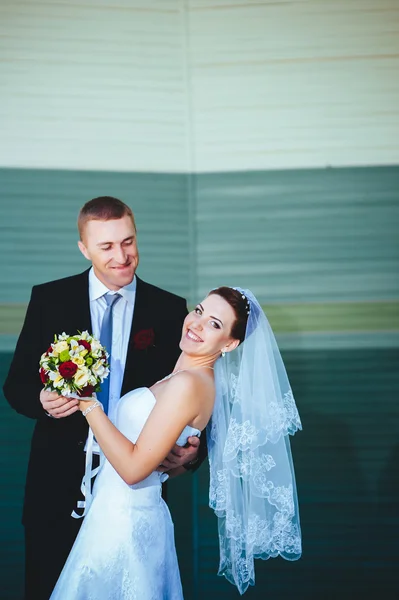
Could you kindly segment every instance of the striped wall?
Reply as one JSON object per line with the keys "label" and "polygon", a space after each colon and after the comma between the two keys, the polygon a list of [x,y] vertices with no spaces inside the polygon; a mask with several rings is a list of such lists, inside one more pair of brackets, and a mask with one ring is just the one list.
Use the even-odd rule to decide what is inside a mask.
{"label": "striped wall", "polygon": [[398,198],[399,180],[399,168],[388,168],[308,170],[282,172],[241,172],[203,175],[197,178],[197,203],[198,291],[200,296],[217,284],[221,272],[229,285],[239,278],[242,285],[255,289],[265,303],[345,302],[393,300],[399,298],[399,281],[396,275],[399,256],[398,236],[399,210]]}
{"label": "striped wall", "polygon": [[265,1],[189,0],[188,9],[194,160],[195,169],[201,171],[285,169],[355,165],[397,164],[399,160],[399,8],[396,0],[271,0]]}
{"label": "striped wall", "polygon": [[397,0],[194,0],[93,0],[69,3],[59,0],[15,0],[0,4],[0,80],[2,85],[0,165],[6,167],[125,171],[208,172],[326,167],[331,166],[397,164],[399,160],[399,10]]}
{"label": "striped wall", "polygon": [[397,273],[399,259],[398,227],[399,219],[399,167],[344,168],[344,169],[216,173],[194,175],[0,169],[0,249],[7,258],[2,265],[0,297],[0,349],[12,351],[21,326],[32,285],[83,270],[88,265],[77,248],[76,215],[86,199],[103,193],[122,197],[135,210],[141,255],[139,273],[144,278],[196,302],[212,288],[223,283],[251,288],[263,304],[274,328],[286,348],[355,345],[362,343],[379,346],[397,344],[399,284]]}
{"label": "striped wall", "polygon": [[[66,3],[62,0],[18,0],[0,3],[0,254],[0,381],[4,381],[32,285],[83,270],[87,265],[76,246],[76,215],[85,200],[104,193],[120,197],[136,211],[141,257],[139,276],[197,302],[209,288],[222,283],[249,286],[259,297],[276,332],[305,428],[293,441],[304,541],[304,555],[297,564],[277,560],[257,565],[257,586],[245,594],[250,600],[273,594],[280,598],[352,600],[370,595],[387,600],[399,598],[396,567],[399,558],[396,466],[398,459],[399,242],[397,232],[399,220],[399,6],[397,0],[135,0],[89,0]],[[236,598],[231,585],[217,577],[216,521],[207,505],[207,469],[203,466],[197,475],[178,478],[169,488],[186,600]],[[0,596],[12,600],[22,597],[23,532],[19,521],[32,422],[13,413],[4,400],[0,402],[1,533]]]}
{"label": "striped wall", "polygon": [[3,86],[1,115],[2,143],[0,147],[0,165],[11,167],[90,170],[137,171],[187,171],[186,88],[186,72],[184,60],[184,39],[182,23],[182,3],[177,0],[119,0],[118,3],[94,0],[71,3],[54,0],[25,2],[16,0],[0,4],[0,52],[2,56],[0,76]]}

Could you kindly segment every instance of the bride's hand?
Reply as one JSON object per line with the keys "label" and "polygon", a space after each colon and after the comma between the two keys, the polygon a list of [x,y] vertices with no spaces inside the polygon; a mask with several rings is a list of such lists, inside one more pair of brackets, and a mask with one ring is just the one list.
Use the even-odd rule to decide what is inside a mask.
{"label": "bride's hand", "polygon": [[200,441],[197,436],[188,437],[187,444],[183,447],[176,445],[174,447],[169,454],[163,461],[157,470],[161,472],[167,472],[172,469],[182,466],[193,461],[197,458]]}

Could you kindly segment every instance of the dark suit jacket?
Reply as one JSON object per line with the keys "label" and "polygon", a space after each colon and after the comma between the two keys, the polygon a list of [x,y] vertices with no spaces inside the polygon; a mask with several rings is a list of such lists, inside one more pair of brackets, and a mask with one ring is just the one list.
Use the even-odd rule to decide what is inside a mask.
{"label": "dark suit jacket", "polygon": [[[26,486],[23,520],[25,524],[34,524],[43,519],[52,520],[68,517],[76,506],[76,501],[81,498],[79,491],[84,469],[85,454],[83,450],[88,431],[87,422],[79,412],[65,418],[54,419],[47,416],[42,407],[39,397],[42,386],[39,375],[39,358],[53,340],[55,334],[66,332],[72,334],[85,330],[92,332],[88,288],[88,270],[81,274],[34,287],[23,326],[4,388],[5,397],[17,412],[37,420],[33,434]],[[138,278],[134,313],[121,394],[139,387],[148,387],[172,371],[180,352],[179,345],[182,323],[187,313],[186,303],[184,299],[147,283]],[[154,344],[143,350],[135,347],[134,337],[137,332],[152,328],[155,334]]]}

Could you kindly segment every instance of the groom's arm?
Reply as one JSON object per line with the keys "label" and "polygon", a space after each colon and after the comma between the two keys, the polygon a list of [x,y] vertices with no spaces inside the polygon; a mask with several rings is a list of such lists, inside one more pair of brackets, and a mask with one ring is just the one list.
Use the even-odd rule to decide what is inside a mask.
{"label": "groom's arm", "polygon": [[206,434],[206,430],[204,429],[201,434],[201,438],[193,437],[188,438],[186,446],[182,447],[176,445],[165,459],[157,470],[161,472],[168,473],[169,477],[171,478],[189,471],[193,472],[198,469],[208,454],[207,449]]}
{"label": "groom's arm", "polygon": [[43,386],[39,374],[39,360],[41,355],[46,348],[42,348],[41,315],[41,309],[40,294],[37,287],[33,287],[31,296],[24,322],[17,344],[9,372],[3,387],[4,395],[11,406],[19,413],[31,418],[39,418],[43,416],[47,418],[40,401],[40,392]]}

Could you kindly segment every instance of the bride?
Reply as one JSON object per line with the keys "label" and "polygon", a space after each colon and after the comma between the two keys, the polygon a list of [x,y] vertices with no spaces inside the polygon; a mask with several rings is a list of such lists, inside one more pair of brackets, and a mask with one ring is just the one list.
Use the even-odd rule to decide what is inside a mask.
{"label": "bride", "polygon": [[176,442],[184,446],[189,436],[198,435],[206,426],[210,471],[210,504],[218,518],[220,550],[219,573],[235,584],[241,594],[254,582],[254,558],[283,557],[293,561],[301,556],[301,538],[295,480],[288,436],[302,427],[281,357],[268,322],[257,300],[248,289],[222,287],[212,291],[185,319],[180,346],[182,352],[172,374],[149,388],[140,388],[126,394],[119,402],[115,427],[110,421],[97,400],[81,401],[79,407],[88,422],[105,458],[94,485],[92,498],[86,485],[86,517],[50,600],[178,600],[183,598],[174,540],[173,525],[168,508],[161,497],[161,483],[166,476],[156,470]]}

